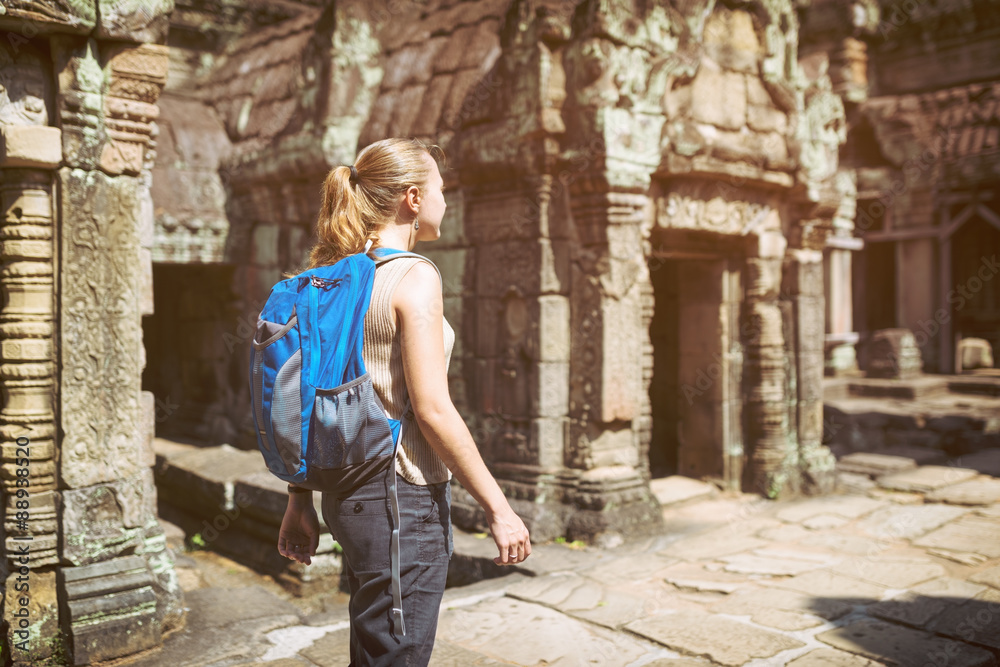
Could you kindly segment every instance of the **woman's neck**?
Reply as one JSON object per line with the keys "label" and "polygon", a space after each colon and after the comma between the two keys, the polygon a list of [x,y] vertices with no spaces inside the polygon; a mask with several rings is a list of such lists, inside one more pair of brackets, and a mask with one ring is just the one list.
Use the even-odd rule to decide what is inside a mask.
{"label": "woman's neck", "polygon": [[416,243],[416,233],[411,224],[402,224],[397,222],[386,224],[379,233],[379,238],[378,247],[385,248],[408,251],[412,250]]}

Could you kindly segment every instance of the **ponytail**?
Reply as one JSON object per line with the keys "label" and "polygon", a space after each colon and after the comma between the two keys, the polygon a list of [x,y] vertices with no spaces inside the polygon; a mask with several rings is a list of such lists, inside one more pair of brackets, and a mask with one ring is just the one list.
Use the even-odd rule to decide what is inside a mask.
{"label": "ponytail", "polygon": [[415,139],[392,138],[373,143],[360,152],[355,162],[352,180],[352,167],[338,165],[328,173],[322,188],[322,202],[316,226],[316,244],[311,248],[307,269],[332,264],[349,255],[362,252],[367,241],[378,242],[378,233],[382,226],[395,219],[399,203],[399,196],[412,186],[424,189],[429,175],[425,155],[440,160],[443,156],[438,146],[429,146]]}

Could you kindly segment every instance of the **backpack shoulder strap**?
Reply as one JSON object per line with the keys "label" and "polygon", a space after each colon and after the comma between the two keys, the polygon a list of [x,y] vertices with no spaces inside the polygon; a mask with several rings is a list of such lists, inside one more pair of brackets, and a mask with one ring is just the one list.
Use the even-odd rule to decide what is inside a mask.
{"label": "backpack shoulder strap", "polygon": [[426,257],[413,252],[403,251],[397,251],[384,254],[380,254],[376,251],[374,260],[377,267],[395,259],[402,258],[413,258],[425,261],[435,268],[438,273],[441,284],[443,289],[443,277],[435,263]]}

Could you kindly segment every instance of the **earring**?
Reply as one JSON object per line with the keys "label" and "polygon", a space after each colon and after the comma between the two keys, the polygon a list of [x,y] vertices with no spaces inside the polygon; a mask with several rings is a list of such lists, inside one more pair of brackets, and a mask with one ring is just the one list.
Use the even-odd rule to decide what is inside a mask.
{"label": "earring", "polygon": [[419,230],[419,221],[415,219],[414,224],[414,230]]}

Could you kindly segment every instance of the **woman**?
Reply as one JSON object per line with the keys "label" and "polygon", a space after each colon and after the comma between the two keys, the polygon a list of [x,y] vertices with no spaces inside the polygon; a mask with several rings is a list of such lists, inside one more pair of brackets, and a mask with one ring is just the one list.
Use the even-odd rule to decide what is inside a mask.
{"label": "woman", "polygon": [[[400,566],[405,634],[392,633],[389,553],[391,532],[386,475],[379,475],[340,498],[334,490],[322,493],[322,517],[343,549],[345,567],[350,589],[351,665],[426,665],[431,655],[453,542],[450,518],[450,481],[452,473],[484,509],[499,555],[493,561],[504,566],[523,561],[531,552],[528,530],[511,507],[485,465],[467,427],[451,401],[447,381],[447,369],[455,334],[443,316],[442,287],[437,270],[427,260],[400,257],[377,268],[370,307],[365,320],[363,357],[378,396],[390,417],[400,419],[409,397],[416,427],[405,430],[396,462],[400,513]],[[387,139],[363,148],[354,166],[333,168],[324,182],[322,207],[317,224],[317,242],[310,254],[309,268],[330,264],[362,250],[370,239],[375,247],[411,251],[417,242],[437,240],[445,210],[443,183],[432,149],[415,140]],[[284,556],[308,565],[318,545],[319,527],[310,490],[292,490],[279,534],[278,551]]]}

